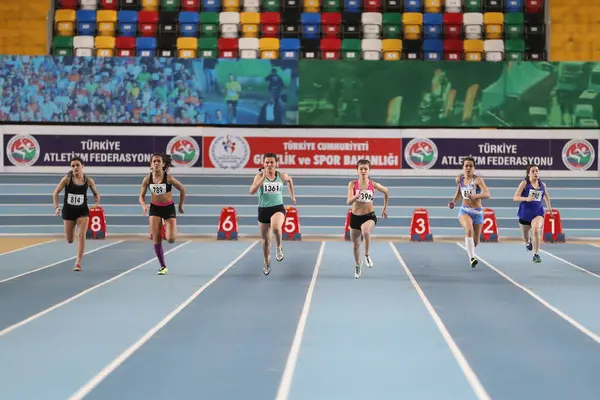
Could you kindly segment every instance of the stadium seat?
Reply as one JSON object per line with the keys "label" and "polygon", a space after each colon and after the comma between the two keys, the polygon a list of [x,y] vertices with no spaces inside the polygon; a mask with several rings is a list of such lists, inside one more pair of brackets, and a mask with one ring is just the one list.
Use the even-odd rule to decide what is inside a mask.
{"label": "stadium seat", "polygon": [[76,11],[72,9],[60,9],[55,11],[55,26],[56,34],[60,36],[73,36],[75,31]]}
{"label": "stadium seat", "polygon": [[95,51],[95,55],[99,57],[112,57],[114,54],[116,43],[115,37],[103,36],[96,36],[94,45]]}
{"label": "stadium seat", "polygon": [[73,39],[73,45],[75,52],[74,56],[83,57],[90,57],[93,55],[94,47],[94,36],[75,36]]}
{"label": "stadium seat", "polygon": [[98,35],[103,36],[115,36],[116,24],[118,19],[118,15],[116,11],[112,10],[99,10],[97,13]]}
{"label": "stadium seat", "polygon": [[259,39],[256,37],[244,37],[239,40],[238,45],[240,54],[240,58],[245,59],[255,59],[259,57]]}
{"label": "stadium seat", "polygon": [[[545,1],[541,0],[56,0],[51,54],[90,54],[125,56],[199,57],[309,59],[337,60],[342,59],[377,60],[474,61],[497,62],[503,60],[546,60],[546,42]],[[92,37],[92,45],[85,39],[75,39]],[[105,42],[100,37],[112,38]]]}
{"label": "stadium seat", "polygon": [[120,57],[131,57],[136,55],[135,51],[136,43],[135,38],[131,37],[123,36],[118,38],[117,36],[115,46],[116,51],[116,55]]}
{"label": "stadium seat", "polygon": [[197,54],[198,44],[198,39],[190,37],[179,37],[177,40],[178,58],[195,58]]}
{"label": "stadium seat", "polygon": [[341,40],[338,38],[331,37],[329,38],[323,38],[320,44],[321,48],[320,49],[320,55],[322,59],[327,60],[337,60],[340,58],[341,44]]}
{"label": "stadium seat", "polygon": [[402,51],[403,51],[402,46],[402,40],[398,39],[383,39],[382,42],[383,59],[389,61],[396,61],[401,59]]}
{"label": "stadium seat", "polygon": [[119,35],[128,36],[137,36],[138,17],[138,13],[135,11],[130,11],[127,10],[123,11],[119,11],[117,19],[118,25],[118,31]]}
{"label": "stadium seat", "polygon": [[53,41],[52,50],[52,54],[56,56],[69,56],[73,55],[73,36],[54,36]]}
{"label": "stadium seat", "polygon": [[275,59],[279,58],[279,49],[280,45],[279,43],[279,39],[275,38],[260,38],[259,42],[260,58],[263,59]]}

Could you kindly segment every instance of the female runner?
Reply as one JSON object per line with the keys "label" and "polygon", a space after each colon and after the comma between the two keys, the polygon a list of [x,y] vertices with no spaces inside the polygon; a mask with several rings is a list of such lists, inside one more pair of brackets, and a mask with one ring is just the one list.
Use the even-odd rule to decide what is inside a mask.
{"label": "female runner", "polygon": [[[546,184],[539,181],[539,167],[532,164],[527,167],[526,177],[519,185],[512,200],[520,203],[517,215],[525,244],[528,251],[534,250],[533,262],[537,263],[541,263],[539,252],[541,241],[540,235],[544,222],[544,208],[541,201],[545,200],[547,207],[550,212],[550,217],[553,218],[550,200]],[[531,237],[531,231],[533,231],[533,244]]]}
{"label": "female runner", "polygon": [[475,248],[479,242],[484,217],[481,199],[490,199],[491,194],[484,181],[481,177],[474,175],[475,165],[475,160],[471,157],[467,157],[463,159],[463,174],[455,178],[457,189],[453,199],[448,204],[449,208],[453,209],[458,198],[462,197],[463,201],[459,211],[459,221],[465,232],[465,244],[470,262],[471,267],[474,268],[478,263],[475,257]]}
{"label": "female runner", "polygon": [[284,259],[284,255],[282,247],[282,226],[284,222],[286,211],[283,202],[283,185],[287,184],[292,203],[296,205],[295,193],[292,178],[287,174],[276,171],[277,159],[276,153],[267,153],[263,155],[263,168],[261,172],[256,175],[250,189],[250,194],[253,195],[258,192],[259,201],[258,216],[259,228],[262,240],[264,261],[263,274],[268,275],[271,270],[270,246],[271,244],[271,231],[275,237],[276,243],[276,258],[279,263]]}
{"label": "female runner", "polygon": [[376,189],[384,194],[384,204],[381,216],[385,219],[388,215],[387,210],[389,196],[387,188],[380,184],[369,179],[369,174],[371,167],[370,161],[362,159],[357,162],[358,179],[348,183],[348,191],[347,204],[352,206],[350,220],[350,234],[353,245],[353,251],[355,262],[355,279],[360,278],[362,271],[362,261],[360,257],[360,242],[361,234],[364,238],[365,254],[365,259],[366,263],[369,268],[373,268],[373,262],[369,255],[371,236],[371,232],[377,223],[377,219],[374,209],[374,193]]}
{"label": "female runner", "polygon": [[[94,196],[95,203],[99,202],[100,196],[97,190],[94,180],[83,173],[83,168],[84,164],[82,158],[75,156],[70,161],[71,171],[64,177],[60,181],[53,193],[53,205],[57,216],[62,215],[64,223],[64,232],[68,243],[73,243],[76,226],[78,230],[77,239],[78,239],[77,254],[74,271],[81,271],[81,264],[85,248],[85,239],[89,221],[89,210],[87,200],[87,190],[90,189]],[[58,205],[59,193],[64,189],[65,191],[62,211]]]}
{"label": "female runner", "polygon": [[[154,245],[154,250],[160,265],[158,275],[165,275],[168,271],[165,261],[161,235],[162,221],[165,221],[166,228],[165,237],[169,243],[174,243],[177,235],[176,212],[172,195],[172,186],[179,190],[180,196],[178,208],[179,213],[183,214],[184,210],[183,206],[186,194],[186,189],[180,182],[171,175],[168,174],[168,170],[172,167],[172,161],[169,155],[154,153],[151,158],[151,173],[143,179],[139,198],[139,202],[142,206],[144,215],[149,211],[149,219],[150,229]],[[145,201],[145,194],[149,186],[151,197],[151,204],[149,207]]]}

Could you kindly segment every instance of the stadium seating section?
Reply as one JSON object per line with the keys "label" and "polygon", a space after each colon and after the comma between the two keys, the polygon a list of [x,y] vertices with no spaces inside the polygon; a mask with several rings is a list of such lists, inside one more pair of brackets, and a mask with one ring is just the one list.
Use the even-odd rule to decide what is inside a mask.
{"label": "stadium seating section", "polygon": [[546,45],[544,0],[57,0],[54,25],[53,55],[104,56],[151,56],[193,58],[199,57],[285,59],[336,59],[397,60],[403,59],[488,61],[515,60],[546,60]]}

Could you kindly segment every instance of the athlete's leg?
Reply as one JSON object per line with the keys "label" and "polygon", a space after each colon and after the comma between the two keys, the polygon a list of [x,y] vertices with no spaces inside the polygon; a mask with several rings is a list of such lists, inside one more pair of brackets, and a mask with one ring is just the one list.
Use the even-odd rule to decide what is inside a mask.
{"label": "athlete's leg", "polygon": [[270,224],[266,223],[259,223],[259,229],[262,241],[262,247],[263,251],[264,263],[263,271],[266,276],[270,273],[270,255],[271,233],[271,228]]}
{"label": "athlete's leg", "polygon": [[277,212],[271,216],[270,223],[271,230],[275,238],[276,244],[276,257],[277,261],[282,261],[284,257],[282,246],[282,228],[285,218],[285,214],[281,212]]}
{"label": "athlete's leg", "polygon": [[89,220],[89,216],[84,216],[78,218],[76,222],[77,228],[77,241],[78,239],[77,248],[77,256],[75,264],[75,270],[81,270],[81,264],[85,249],[86,234],[88,227]]}
{"label": "athlete's leg", "polygon": [[541,261],[539,254],[540,247],[541,243],[541,232],[543,227],[544,221],[544,216],[536,216],[531,223],[531,227],[533,235],[533,243],[534,261]]}
{"label": "athlete's leg", "polygon": [[475,223],[473,223],[473,237],[474,247],[478,247],[477,246],[479,243],[481,235],[483,224]]}
{"label": "athlete's leg", "polygon": [[74,239],[76,225],[76,221],[72,220],[63,220],[64,224],[64,231],[65,237],[68,243],[73,243]]}
{"label": "athlete's leg", "polygon": [[359,278],[361,274],[360,246],[361,235],[362,231],[357,229],[352,229],[351,227],[350,232],[350,237],[352,242],[353,248],[353,253],[355,261],[355,278]]}
{"label": "athlete's leg", "polygon": [[531,240],[530,235],[532,226],[530,225],[525,225],[520,223],[519,225],[521,230],[522,238],[526,246],[530,246]]}
{"label": "athlete's leg", "polygon": [[177,235],[177,222],[176,218],[170,218],[165,220],[166,230],[165,234],[166,240],[170,243],[174,243],[176,239]]}
{"label": "athlete's leg", "polygon": [[473,236],[474,234],[472,219],[469,215],[463,214],[459,216],[459,221],[465,232],[465,246],[467,250],[468,256],[471,261],[471,266],[473,267],[477,264],[477,260],[475,258],[475,245]]}
{"label": "athlete's leg", "polygon": [[373,263],[370,257],[370,251],[371,233],[375,225],[375,221],[369,220],[361,225],[361,232],[363,236],[364,240],[365,254],[366,263],[369,268],[373,267]]}
{"label": "athlete's leg", "polygon": [[159,216],[151,215],[149,218],[150,228],[152,235],[154,247],[154,251],[158,260],[160,268],[159,270],[159,274],[163,274],[167,272],[167,267],[165,261],[164,255],[164,251],[162,245],[162,237],[161,233],[162,227],[162,218]]}

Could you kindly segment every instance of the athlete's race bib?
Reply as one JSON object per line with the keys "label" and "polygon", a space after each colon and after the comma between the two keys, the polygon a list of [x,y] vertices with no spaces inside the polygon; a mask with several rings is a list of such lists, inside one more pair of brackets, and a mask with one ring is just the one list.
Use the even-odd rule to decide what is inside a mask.
{"label": "athlete's race bib", "polygon": [[469,195],[472,195],[473,193],[473,188],[471,187],[463,187],[462,189],[461,187],[461,192],[463,200],[464,199],[469,199]]}
{"label": "athlete's race bib", "polygon": [[542,200],[542,191],[538,190],[533,190],[533,189],[529,191],[530,196],[532,197],[533,201],[536,201],[541,202]]}
{"label": "athlete's race bib", "polygon": [[162,183],[160,184],[151,184],[149,185],[150,191],[152,194],[157,195],[161,195],[166,193],[166,184]]}
{"label": "athlete's race bib", "polygon": [[282,188],[282,186],[280,182],[264,182],[263,185],[263,192],[266,194],[272,194],[281,192]]}
{"label": "athlete's race bib", "polygon": [[374,195],[373,191],[369,190],[359,190],[358,192],[359,196],[357,200],[359,202],[369,202],[373,201]]}
{"label": "athlete's race bib", "polygon": [[67,197],[67,204],[73,206],[81,206],[84,202],[84,195],[82,194],[75,194],[69,193]]}

